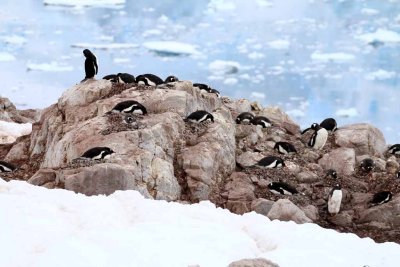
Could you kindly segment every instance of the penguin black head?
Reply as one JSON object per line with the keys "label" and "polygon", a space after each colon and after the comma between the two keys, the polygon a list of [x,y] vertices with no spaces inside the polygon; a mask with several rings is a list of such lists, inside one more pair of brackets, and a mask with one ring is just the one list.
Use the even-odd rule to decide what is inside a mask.
{"label": "penguin black head", "polygon": [[243,112],[237,116],[236,121],[237,124],[246,123],[244,124],[249,124],[254,117],[254,115],[252,113],[248,112]]}
{"label": "penguin black head", "polygon": [[176,82],[180,80],[175,76],[171,75],[172,76],[168,76],[165,80],[165,83]]}
{"label": "penguin black head", "polygon": [[375,165],[373,160],[371,158],[367,158],[363,160],[362,161],[360,165],[361,170],[365,172],[370,172],[374,169]]}
{"label": "penguin black head", "polygon": [[85,49],[84,48],[83,53],[86,58],[94,56],[93,55],[93,54],[89,49]]}
{"label": "penguin black head", "polygon": [[328,119],[324,119],[320,124],[321,127],[326,129],[328,131],[334,132],[337,128],[337,124],[335,119],[333,118],[326,118]]}
{"label": "penguin black head", "polygon": [[400,144],[396,144],[391,146],[390,146],[388,150],[388,153],[396,155],[400,155]]}
{"label": "penguin black head", "polygon": [[336,184],[333,186],[333,190],[341,190],[341,185],[340,184]]}
{"label": "penguin black head", "polygon": [[329,169],[326,174],[326,177],[331,177],[335,179],[337,179],[337,174],[336,170],[332,169]]}
{"label": "penguin black head", "polygon": [[220,97],[220,92],[218,90],[214,89],[210,89],[209,92],[210,93],[212,93],[216,94],[219,99]]}
{"label": "penguin black head", "polygon": [[321,127],[320,126],[318,123],[313,123],[311,126],[311,129],[313,130],[317,130]]}

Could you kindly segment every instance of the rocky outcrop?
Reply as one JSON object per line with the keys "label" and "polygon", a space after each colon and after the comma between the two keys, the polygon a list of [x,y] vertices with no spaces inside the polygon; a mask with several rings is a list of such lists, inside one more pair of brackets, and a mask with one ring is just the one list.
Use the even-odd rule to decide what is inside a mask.
{"label": "rocky outcrop", "polygon": [[351,175],[355,171],[356,161],[355,154],[355,150],[351,148],[338,148],[326,154],[318,161],[319,165],[323,167],[326,170],[332,169],[336,170],[338,174],[343,175]]}
{"label": "rocky outcrop", "polygon": [[268,213],[267,215],[271,220],[276,219],[283,221],[293,221],[300,224],[305,223],[311,223],[312,221],[311,219],[307,217],[305,213],[288,199],[280,199],[274,203],[271,209]]}

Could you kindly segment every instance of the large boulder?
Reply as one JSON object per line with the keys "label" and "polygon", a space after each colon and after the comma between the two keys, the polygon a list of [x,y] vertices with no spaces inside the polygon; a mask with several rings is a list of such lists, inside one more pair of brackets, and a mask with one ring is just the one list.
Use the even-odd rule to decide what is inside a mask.
{"label": "large boulder", "polygon": [[226,206],[230,211],[238,214],[242,214],[248,212],[252,210],[252,201],[256,198],[254,193],[255,187],[251,179],[247,174],[238,172],[234,172],[230,177],[225,187],[225,190],[227,194],[227,199]]}
{"label": "large boulder", "polygon": [[363,123],[358,124],[354,124],[341,127],[335,132],[335,144],[341,147],[352,148],[355,150],[356,155],[365,155],[365,154],[378,157],[382,157],[387,148],[385,139],[382,132],[377,128],[369,124]]}
{"label": "large boulder", "polygon": [[333,150],[328,153],[324,154],[324,155],[318,162],[325,170],[332,169],[336,170],[338,174],[343,175],[349,175],[353,173],[355,169],[355,164],[356,160],[355,155],[355,150],[351,148],[339,148],[334,150]]}
{"label": "large boulder", "polygon": [[400,227],[400,196],[397,196],[387,203],[382,204],[359,211],[358,216],[358,223],[374,225],[376,223],[381,226],[388,228],[392,228],[397,229]]}
{"label": "large boulder", "polygon": [[311,219],[307,217],[305,213],[298,207],[289,200],[287,199],[278,199],[272,207],[267,216],[268,216],[269,219],[273,220],[275,219],[283,221],[293,221],[299,224],[306,223],[311,223],[312,221]]}

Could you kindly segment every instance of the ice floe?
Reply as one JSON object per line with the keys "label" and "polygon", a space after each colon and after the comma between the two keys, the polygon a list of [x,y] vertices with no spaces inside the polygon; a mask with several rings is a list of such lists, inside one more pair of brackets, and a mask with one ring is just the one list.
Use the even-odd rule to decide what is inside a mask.
{"label": "ice floe", "polygon": [[382,80],[394,78],[396,75],[396,73],[392,71],[388,71],[381,69],[378,70],[373,72],[371,72],[369,73],[364,76],[366,80]]}
{"label": "ice floe", "polygon": [[220,75],[233,74],[238,72],[240,68],[240,64],[238,62],[234,61],[214,60],[216,61],[211,62],[208,66],[209,71],[211,72],[215,75]]}
{"label": "ice floe", "polygon": [[358,112],[356,108],[342,108],[344,109],[340,109],[336,111],[336,116],[341,117],[353,117],[358,116]]}
{"label": "ice floe", "polygon": [[147,42],[143,43],[143,47],[162,56],[182,56],[195,55],[199,55],[200,53],[196,48],[194,45],[186,43],[174,41],[150,41],[152,42]]}
{"label": "ice floe", "polygon": [[5,52],[0,52],[0,62],[7,62],[16,60],[15,56],[9,53]]}
{"label": "ice floe", "polygon": [[275,41],[271,41],[267,43],[268,46],[273,49],[288,49],[290,45],[290,42],[286,40],[273,40]]}
{"label": "ice floe", "polygon": [[396,32],[384,29],[379,29],[372,33],[368,33],[357,36],[356,37],[356,38],[365,42],[368,43],[376,41],[386,42],[391,43],[389,42],[395,43],[400,42],[400,34]]}
{"label": "ice floe", "polygon": [[315,52],[311,54],[311,59],[315,61],[321,61],[325,62],[329,61],[340,62],[346,62],[351,61],[355,59],[355,56],[351,54],[341,52],[331,53],[325,53]]}
{"label": "ice floe", "polygon": [[121,5],[125,4],[125,0],[43,0],[44,5],[55,5],[71,7],[90,6],[104,6]]}
{"label": "ice floe", "polygon": [[74,43],[76,44],[72,44],[71,47],[78,48],[87,49],[85,48],[92,49],[106,50],[117,49],[133,49],[139,47],[139,45],[134,43],[111,43],[107,44],[91,43]]}
{"label": "ice floe", "polygon": [[61,65],[58,63],[54,61],[53,61],[49,63],[28,63],[27,66],[27,70],[30,71],[37,71],[56,72],[61,72],[72,71],[75,69],[71,66],[65,65]]}

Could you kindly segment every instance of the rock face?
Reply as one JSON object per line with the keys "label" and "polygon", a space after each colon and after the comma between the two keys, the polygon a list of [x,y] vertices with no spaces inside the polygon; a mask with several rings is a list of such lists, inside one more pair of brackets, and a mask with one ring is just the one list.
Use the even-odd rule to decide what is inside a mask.
{"label": "rock face", "polygon": [[[299,223],[315,222],[325,227],[354,232],[361,236],[371,236],[379,241],[400,241],[399,181],[396,177],[400,164],[400,158],[386,153],[387,148],[382,133],[374,127],[367,124],[358,124],[341,127],[329,137],[324,149],[316,151],[306,146],[312,132],[300,135],[300,127],[281,110],[275,107],[264,108],[259,104],[243,99],[234,101],[226,97],[219,98],[214,94],[202,93],[189,82],[183,81],[153,87],[133,84],[125,85],[112,85],[109,81],[89,79],[65,91],[57,103],[41,111],[18,111],[8,99],[0,99],[0,118],[8,122],[32,122],[32,133],[12,140],[13,144],[0,144],[0,159],[13,163],[18,167],[13,173],[1,173],[3,180],[22,179],[32,184],[49,188],[62,188],[87,195],[110,194],[118,190],[136,190],[148,198],[189,203],[207,200],[238,214],[254,211],[270,218]],[[144,116],[108,113],[116,104],[128,100],[136,100],[146,107],[148,114]],[[343,196],[340,213],[332,217],[328,216],[326,208],[329,193],[333,185],[338,183],[342,186]],[[256,115],[269,117],[273,127],[263,128],[252,125],[237,125],[234,118],[242,112],[252,112]],[[117,152],[105,160],[86,160],[79,157],[87,150],[98,146],[106,146]],[[279,156],[284,160],[286,167],[279,169],[262,169],[252,166],[265,156]],[[196,124],[185,122],[185,117],[197,110],[205,110],[213,114],[214,122]],[[296,188],[300,193],[291,196],[276,194],[270,191],[268,185],[272,182],[285,182]],[[374,193],[385,190],[392,191],[394,198],[388,203],[374,207],[368,205]],[[274,149],[275,142],[289,142],[295,146],[297,153],[283,155]],[[357,167],[364,158],[373,158],[376,167],[372,173],[364,173]],[[269,266],[254,259],[241,261],[238,266]],[[326,176],[327,169],[336,169],[337,178]],[[389,231],[383,232],[376,231],[380,226]]]}

